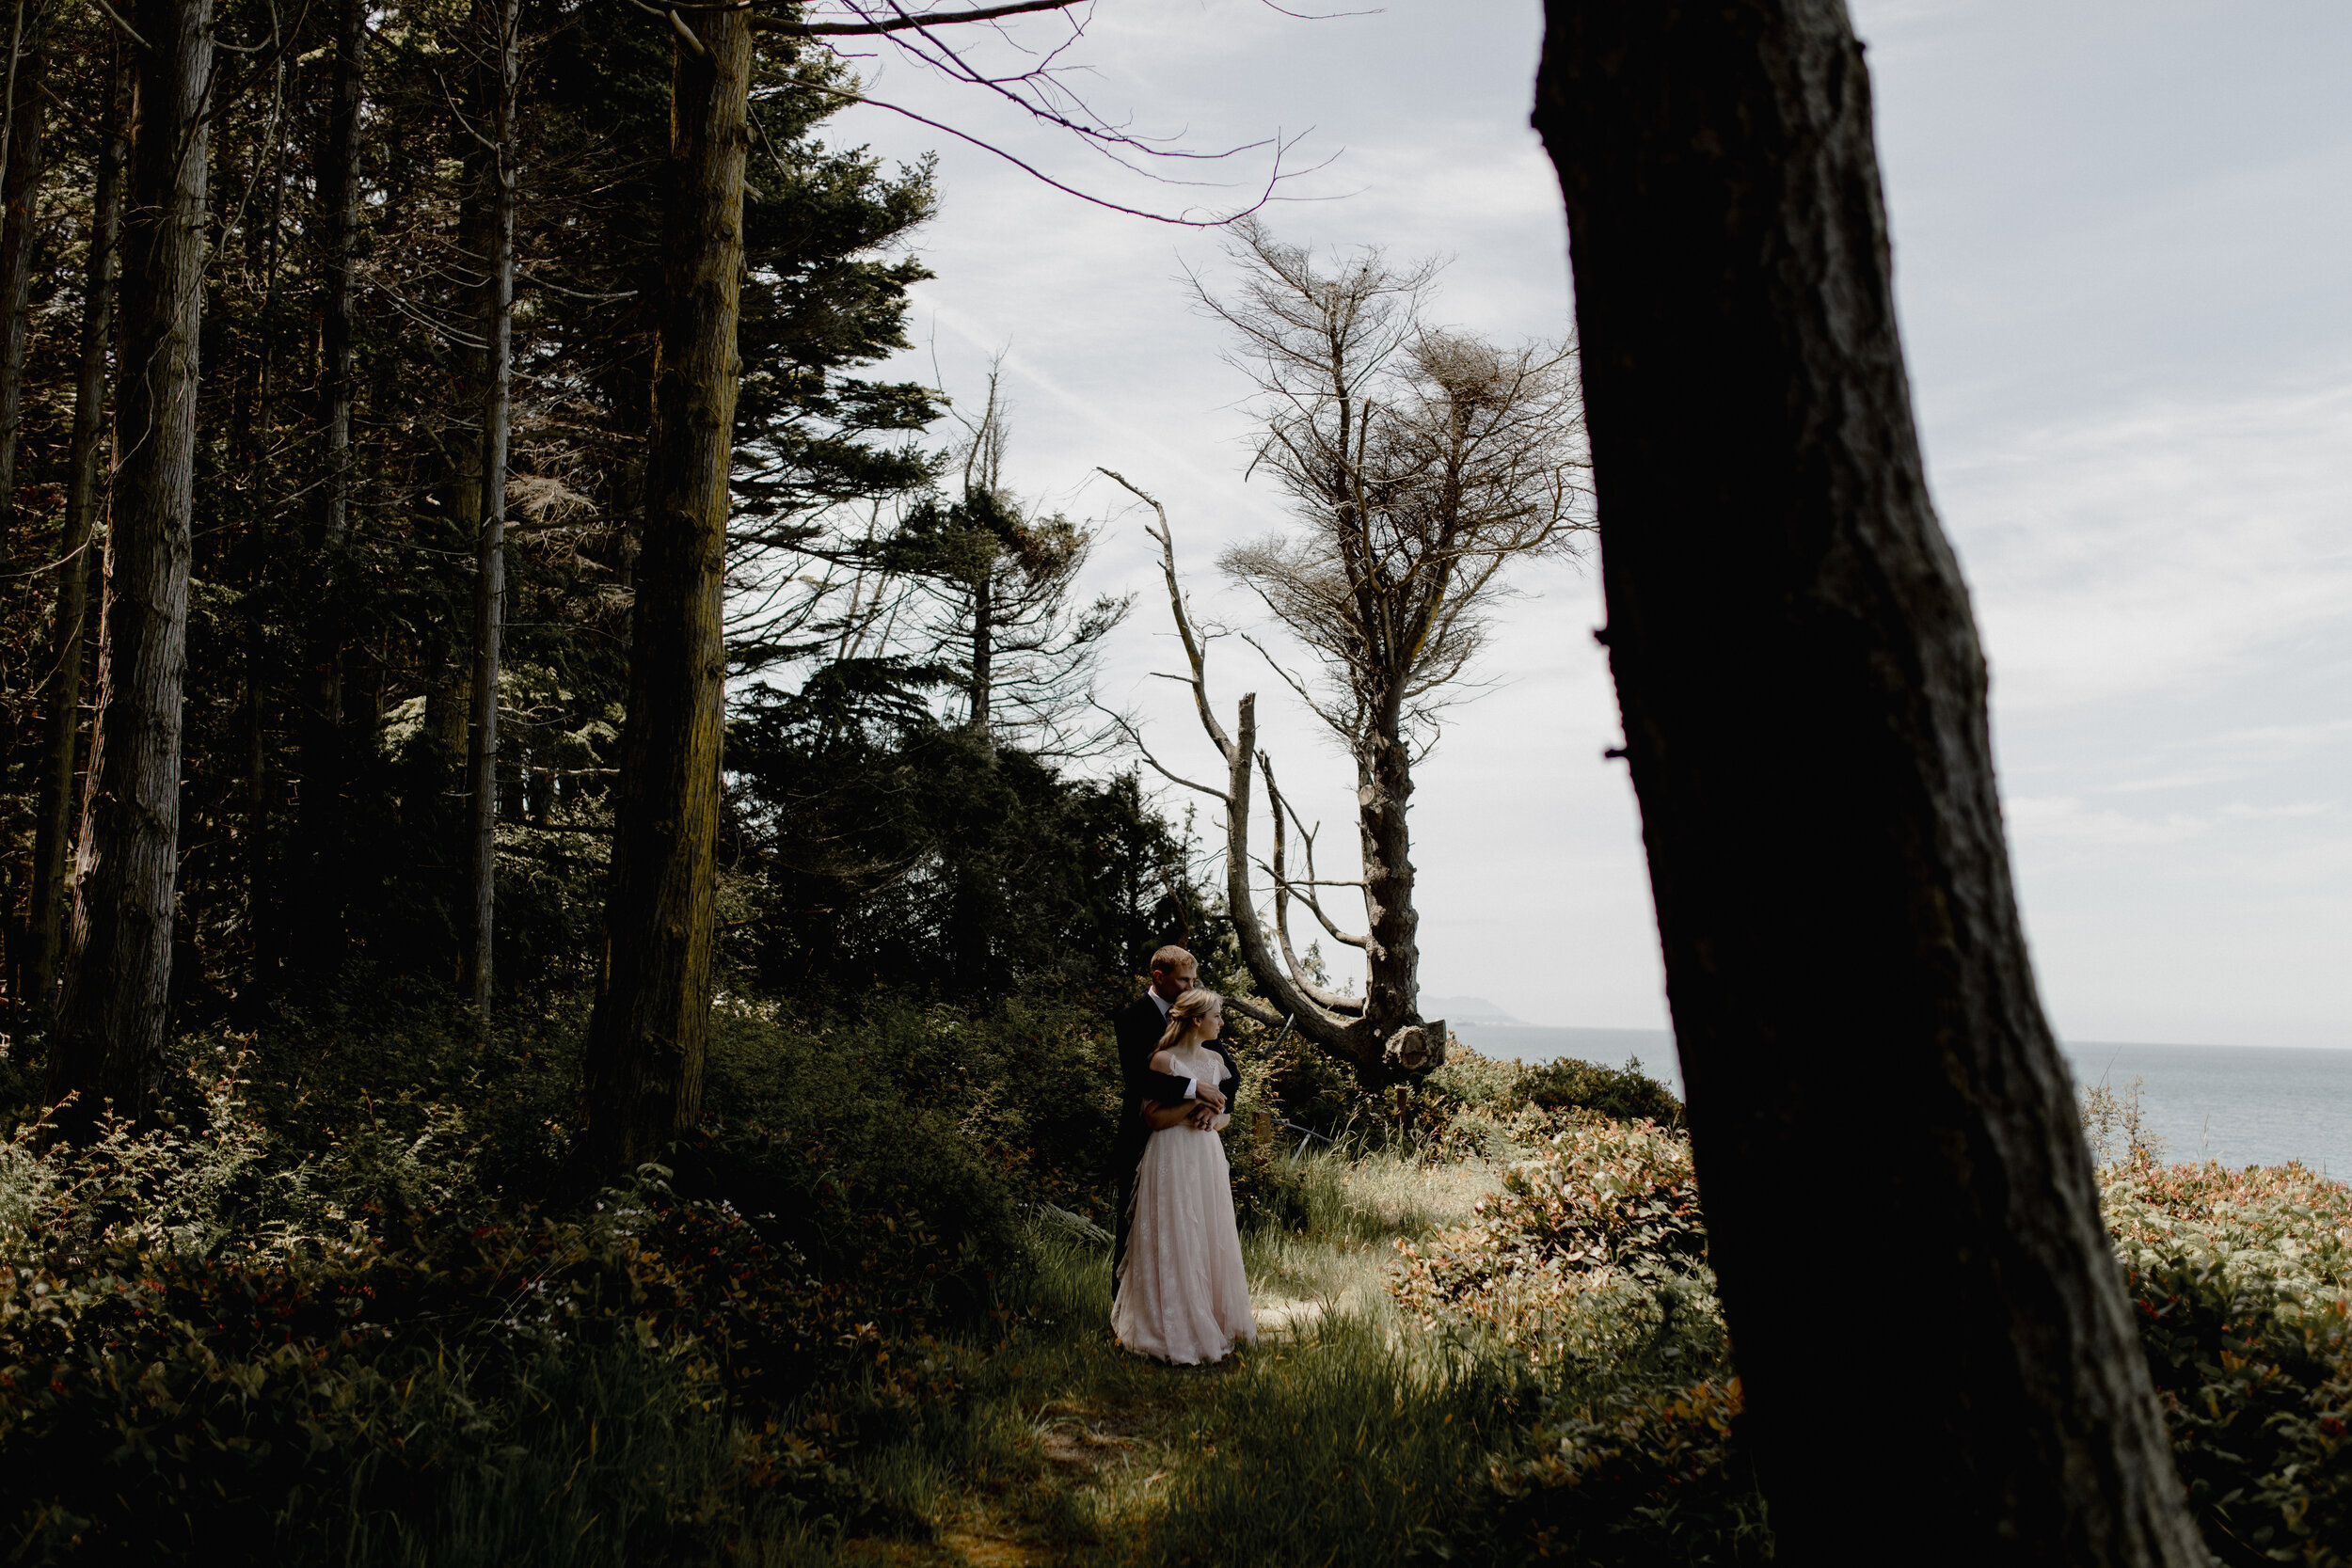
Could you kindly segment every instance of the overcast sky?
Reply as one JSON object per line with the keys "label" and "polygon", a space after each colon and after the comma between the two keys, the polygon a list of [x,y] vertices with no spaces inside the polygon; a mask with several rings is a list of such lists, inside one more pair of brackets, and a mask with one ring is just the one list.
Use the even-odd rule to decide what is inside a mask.
{"label": "overcast sky", "polygon": [[[2045,1003],[2069,1039],[2352,1046],[2352,8],[2336,0],[2171,4],[2159,0],[1863,0],[1907,347],[1939,510],[1966,567],[1994,670],[1994,723],[2017,872]],[[1010,480],[1030,499],[1108,522],[1088,588],[1141,594],[1107,661],[1104,695],[1137,710],[1171,767],[1207,772],[1209,746],[1164,671],[1175,657],[1140,517],[1093,468],[1115,467],[1168,503],[1189,586],[1206,614],[1245,629],[1263,619],[1214,572],[1222,546],[1283,525],[1279,495],[1245,479],[1248,387],[1184,294],[1183,268],[1223,277],[1219,238],[1091,208],[940,132],[868,106],[834,121],[838,135],[899,159],[939,150],[943,210],[914,245],[939,277],[917,291],[918,351],[896,369],[972,399],[1000,349],[1016,411]],[[1292,166],[1331,158],[1266,214],[1286,238],[1449,257],[1438,315],[1505,340],[1561,336],[1572,315],[1555,180],[1525,119],[1541,24],[1535,0],[1400,0],[1366,16],[1298,22],[1252,0],[1103,0],[1071,55],[1096,107],[1200,147],[1298,135]],[[1642,1028],[1667,1022],[1636,810],[1622,767],[1601,756],[1619,732],[1597,626],[1597,574],[1561,567],[1527,577],[1486,668],[1495,688],[1457,711],[1420,779],[1413,816],[1427,990],[1486,996],[1531,1023]],[[1148,186],[882,52],[873,94],[979,135],[1071,184],[1158,211],[1226,204],[1266,169],[1261,153],[1234,159],[1228,190]],[[1216,648],[1211,680],[1222,707],[1257,689],[1287,791],[1348,846],[1348,768],[1237,637]],[[1067,34],[1052,19],[1023,21],[1005,39],[1042,46]],[[1009,45],[980,36],[972,47],[1001,65]]]}

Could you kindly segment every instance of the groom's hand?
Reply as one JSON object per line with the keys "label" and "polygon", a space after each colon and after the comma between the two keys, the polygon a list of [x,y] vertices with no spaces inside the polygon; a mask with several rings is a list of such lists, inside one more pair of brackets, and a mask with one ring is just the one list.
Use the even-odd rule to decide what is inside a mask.
{"label": "groom's hand", "polygon": [[1215,1119],[1218,1113],[1205,1104],[1200,1104],[1195,1107],[1189,1117],[1190,1125],[1200,1130],[1214,1130]]}
{"label": "groom's hand", "polygon": [[1223,1113],[1226,1109],[1226,1099],[1220,1088],[1203,1079],[1196,1082],[1195,1097],[1200,1103],[1216,1113]]}

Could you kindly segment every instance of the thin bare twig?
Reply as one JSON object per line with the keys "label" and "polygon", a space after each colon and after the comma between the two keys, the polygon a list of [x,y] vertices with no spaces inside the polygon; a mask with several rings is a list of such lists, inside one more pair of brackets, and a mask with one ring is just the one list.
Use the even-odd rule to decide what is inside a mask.
{"label": "thin bare twig", "polygon": [[852,24],[791,22],[770,18],[754,19],[754,30],[789,37],[828,37],[875,35],[998,19],[1013,15],[1068,8],[1086,0],[1021,0],[1015,3],[955,12],[935,12],[899,16],[887,21]]}

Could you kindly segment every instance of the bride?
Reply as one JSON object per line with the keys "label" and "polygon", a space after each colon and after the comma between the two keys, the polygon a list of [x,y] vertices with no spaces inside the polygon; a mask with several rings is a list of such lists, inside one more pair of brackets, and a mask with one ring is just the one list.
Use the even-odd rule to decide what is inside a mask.
{"label": "bride", "polygon": [[[1197,1101],[1141,1101],[1141,1113],[1152,1129],[1136,1175],[1130,1238],[1118,1283],[1113,1317],[1114,1334],[1126,1349],[1172,1363],[1194,1364],[1221,1360],[1235,1340],[1254,1339],[1255,1327],[1238,1239],[1227,1161],[1219,1132],[1229,1117],[1205,1115]],[[1152,1069],[1174,1076],[1215,1082],[1223,1076],[1224,1062],[1204,1045],[1221,1033],[1221,998],[1213,991],[1192,989],[1174,1001]],[[1225,1077],[1219,1086],[1230,1100],[1236,1081]]]}

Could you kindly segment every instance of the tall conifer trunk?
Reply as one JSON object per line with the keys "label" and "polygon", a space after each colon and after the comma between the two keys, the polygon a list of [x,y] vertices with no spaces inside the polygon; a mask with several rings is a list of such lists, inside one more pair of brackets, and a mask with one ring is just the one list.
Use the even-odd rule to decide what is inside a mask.
{"label": "tall conifer trunk", "polygon": [[[0,198],[6,212],[0,218],[0,561],[15,556],[20,524],[15,494],[35,229],[34,211],[44,157],[46,119],[45,55],[24,40],[25,7],[17,6],[6,71],[5,127],[0,129],[6,157],[0,157]],[[0,994],[19,1020],[28,1023],[41,1009],[27,1006],[35,921],[28,899],[25,926],[14,924],[24,868],[12,852],[0,859]],[[17,722],[0,722],[0,800],[12,788],[21,741]],[[12,800],[0,820],[14,818]],[[24,587],[18,582],[8,585],[12,593]]]}
{"label": "tall conifer trunk", "polygon": [[151,1111],[159,1085],[167,1027],[175,890],[200,311],[206,241],[207,103],[212,56],[209,0],[141,0],[132,20],[141,38],[136,120],[123,241],[123,327],[118,409],[122,459],[110,539],[101,712],[80,845],[75,902],[51,1058],[53,1092],[82,1091],[76,1117],[87,1120],[105,1100],[129,1116]]}
{"label": "tall conifer trunk", "polygon": [[2097,1200],[2066,1070],[2039,1004],[2012,888],[1988,735],[1986,671],[1958,565],[1931,508],[1898,335],[1867,71],[1841,0],[1551,0],[1535,114],[1565,190],[1598,503],[1610,651],[1646,847],[1708,1232],[1775,1533],[1790,1561],[1960,1564],[2201,1564]]}
{"label": "tall conifer trunk", "polygon": [[101,501],[107,347],[119,249],[129,87],[122,62],[127,46],[118,42],[101,135],[90,244],[86,266],[73,420],[68,458],[68,493],[57,549],[57,590],[48,651],[30,915],[31,975],[27,990],[37,1022],[45,1022],[55,1009],[56,978],[70,907],[67,871],[72,845],[77,766],[80,760],[82,678],[89,588],[94,577],[95,526]]}
{"label": "tall conifer trunk", "polygon": [[0,176],[0,199],[5,201],[5,219],[0,221],[0,541],[10,538],[16,531],[15,487],[22,421],[24,375],[29,327],[27,313],[36,227],[35,204],[45,160],[47,110],[46,57],[39,49],[27,49],[13,67],[12,100],[8,110],[8,144],[4,176]]}
{"label": "tall conifer trunk", "polygon": [[481,428],[474,653],[469,762],[470,943],[468,972],[476,1011],[486,1021],[494,974],[500,677],[505,594],[503,546],[509,431],[516,178],[514,124],[518,71],[518,0],[485,0],[477,10],[494,31],[488,71],[492,151],[487,166],[483,334],[485,373]]}
{"label": "tall conifer trunk", "polygon": [[601,979],[588,1040],[586,1085],[590,1148],[605,1166],[625,1168],[650,1157],[698,1119],[709,998],[725,667],[722,625],[723,566],[739,367],[738,340],[751,39],[747,12],[728,8],[692,13],[702,53],[680,49],[675,56],[660,346],[649,445],[644,536],[636,569],[630,667]]}
{"label": "tall conifer trunk", "polygon": [[299,910],[294,927],[313,966],[331,966],[342,952],[342,846],[349,768],[343,688],[344,613],[338,595],[341,566],[349,538],[354,402],[354,266],[359,226],[361,133],[367,19],[366,0],[342,0],[326,132],[318,155],[316,234],[320,260],[317,423],[321,444],[321,477],[306,586],[302,792],[298,823],[302,870],[293,888]]}
{"label": "tall conifer trunk", "polygon": [[994,630],[993,622],[996,562],[993,554],[981,568],[975,581],[972,652],[968,695],[969,705],[968,727],[985,742],[991,737],[993,696],[993,663]]}
{"label": "tall conifer trunk", "polygon": [[[241,845],[251,970],[259,990],[267,990],[277,977],[289,935],[278,892],[270,809],[268,696],[280,670],[269,648],[267,630],[274,554],[267,510],[259,510],[247,522],[243,546],[245,585],[242,648],[243,836]],[[266,489],[277,477],[273,451],[277,422],[280,354],[285,335],[280,322],[279,280],[283,256],[289,133],[282,131],[269,153],[270,198],[266,224],[259,242],[262,280],[259,356],[251,419],[242,457],[257,482]]]}

